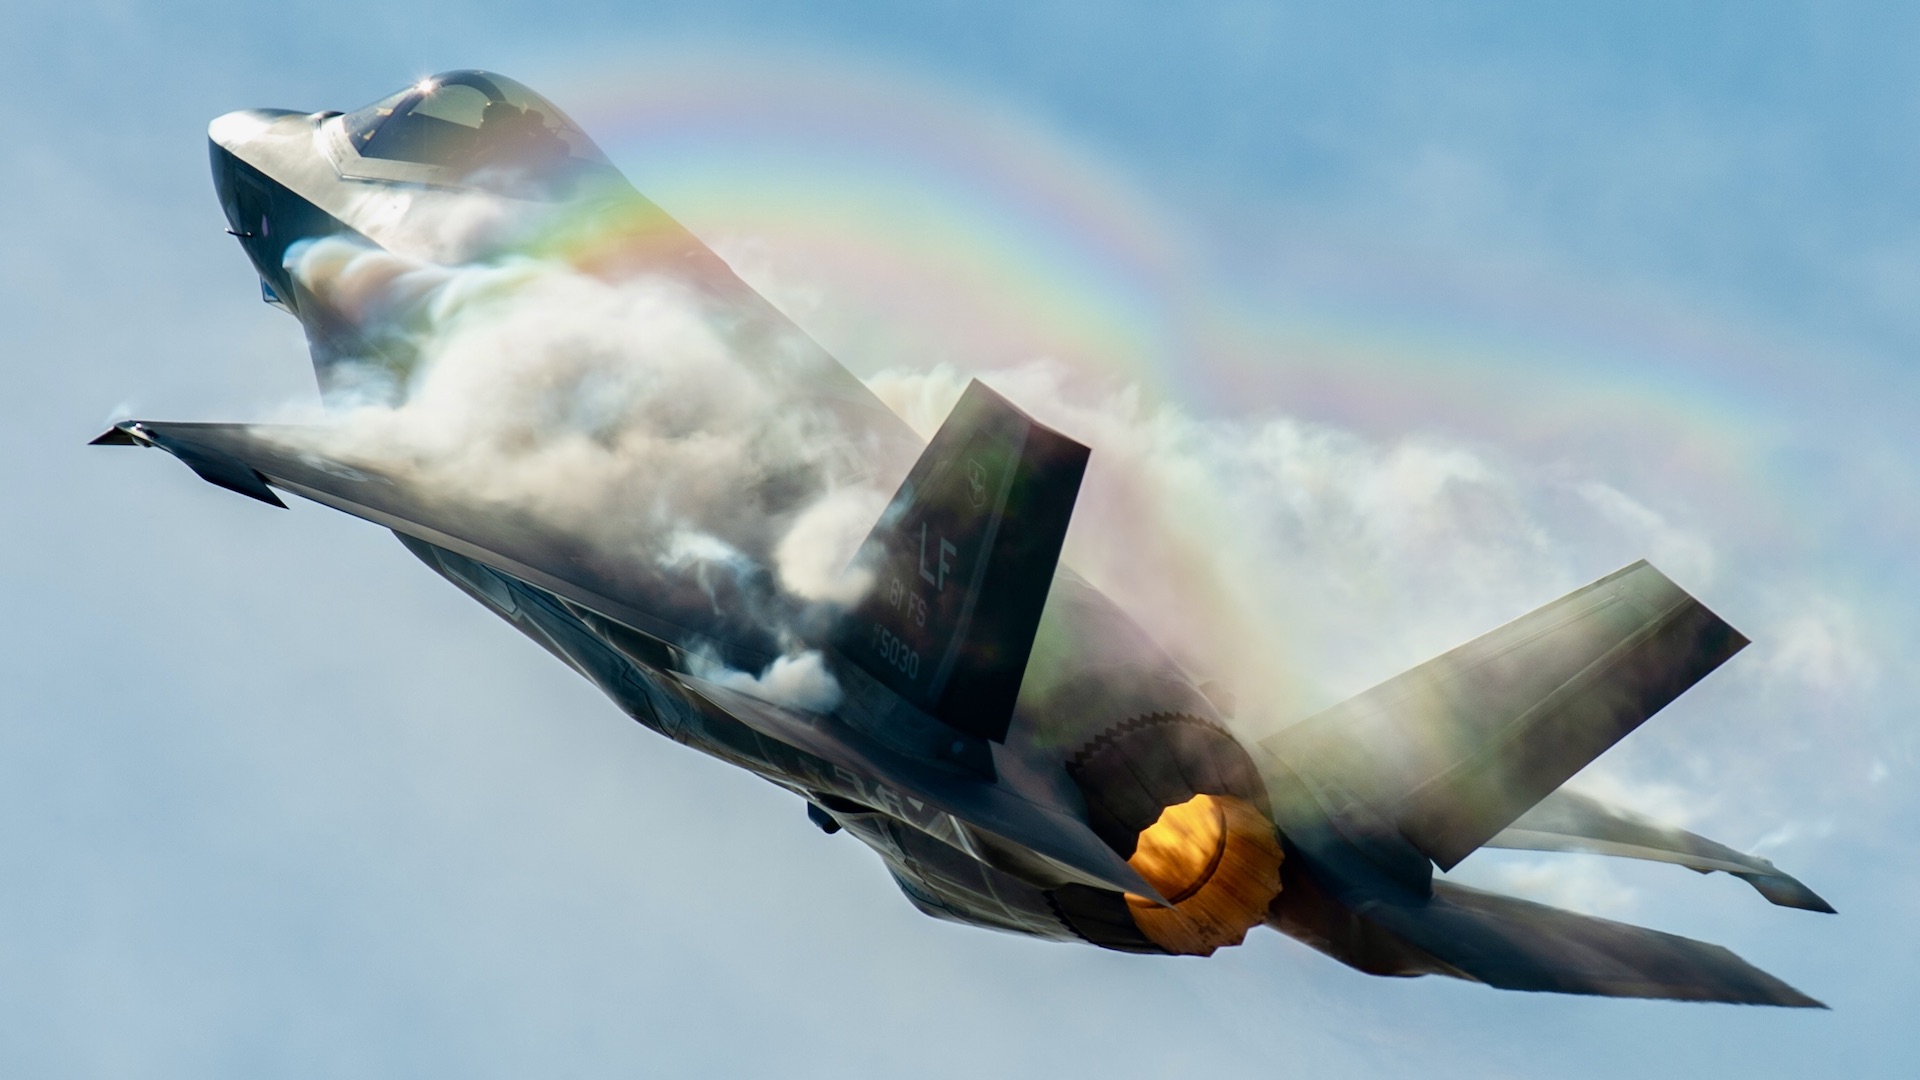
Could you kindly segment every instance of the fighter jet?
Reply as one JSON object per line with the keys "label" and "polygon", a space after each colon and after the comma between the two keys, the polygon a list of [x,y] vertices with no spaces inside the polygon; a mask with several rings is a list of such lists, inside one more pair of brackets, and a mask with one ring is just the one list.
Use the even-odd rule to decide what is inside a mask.
{"label": "fighter jet", "polygon": [[[553,103],[498,74],[462,69],[423,80],[353,113],[239,110],[209,125],[212,176],[228,227],[259,274],[262,298],[299,318],[327,400],[403,393],[418,344],[376,323],[364,288],[348,303],[297,271],[301,252],[329,239],[439,267],[515,254],[556,259],[599,280],[671,279],[723,323],[739,364],[833,426],[894,495],[847,566],[855,591],[829,598],[796,596],[771,571],[770,539],[810,489],[807,476],[745,492],[714,530],[729,553],[725,565],[633,557],[525,506],[437,489],[389,462],[320,451],[300,431],[264,425],[124,421],[94,442],[163,449],[208,482],[277,507],[287,492],[389,528],[419,560],[582,674],[639,724],[790,790],[823,832],[847,832],[877,852],[910,903],[928,915],[974,926],[1140,954],[1208,955],[1268,926],[1366,974],[1441,975],[1513,990],[1817,1007],[1821,1004],[1718,946],[1478,890],[1438,877],[1481,847],[1609,854],[1737,875],[1773,904],[1830,913],[1825,900],[1766,860],[1561,789],[1566,780],[1748,644],[1736,630],[1645,561],[1625,567],[1330,709],[1259,739],[1235,733],[1229,696],[1196,678],[1127,613],[1059,560],[1090,450],[976,381],[926,443],[695,237],[637,191]],[[766,692],[754,678],[799,649],[817,657],[839,692],[809,707]],[[478,203],[524,215],[482,230],[467,226]]]}

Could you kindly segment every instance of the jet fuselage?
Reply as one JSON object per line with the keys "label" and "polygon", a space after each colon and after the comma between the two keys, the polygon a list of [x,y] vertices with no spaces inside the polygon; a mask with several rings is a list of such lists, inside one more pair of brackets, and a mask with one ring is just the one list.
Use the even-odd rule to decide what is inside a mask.
{"label": "jet fuselage", "polygon": [[[418,83],[353,113],[244,110],[217,118],[209,128],[214,183],[229,225],[259,274],[263,296],[302,322],[324,400],[345,410],[406,406],[437,365],[434,286],[469,273],[525,289],[503,266],[608,286],[621,299],[663,289],[718,350],[702,358],[750,384],[808,436],[715,498],[674,504],[684,533],[610,545],[592,523],[629,507],[598,491],[586,520],[554,515],[553,505],[433,484],[416,462],[340,448],[338,428],[122,421],[95,442],[163,449],[211,483],[278,507],[286,491],[392,529],[412,554],[586,677],[642,725],[793,791],[823,831],[848,831],[877,851],[910,901],[936,918],[1139,953],[1206,955],[1264,924],[1371,975],[1446,975],[1519,990],[1811,1006],[1819,1003],[1719,947],[1436,880],[1481,846],[1610,854],[1738,875],[1775,905],[1831,912],[1824,899],[1767,861],[1560,788],[1562,783],[1748,644],[1728,623],[1645,561],[1624,567],[1322,713],[1253,741],[1235,733],[1218,702],[1134,618],[1058,560],[1091,450],[1039,423],[979,381],[971,383],[933,438],[925,441],[690,233],[635,190],[576,125],[528,88],[485,71],[454,71]],[[895,491],[832,589],[799,588],[776,570],[783,539],[827,494]],[[782,665],[814,664],[830,694],[780,690]],[[666,471],[648,492],[663,499],[691,477]],[[545,478],[570,489],[579,470]],[[451,455],[471,467],[471,443]]]}

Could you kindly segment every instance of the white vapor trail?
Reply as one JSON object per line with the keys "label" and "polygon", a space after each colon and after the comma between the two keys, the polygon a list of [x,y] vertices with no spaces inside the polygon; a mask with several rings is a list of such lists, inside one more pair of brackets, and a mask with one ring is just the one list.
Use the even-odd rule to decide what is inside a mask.
{"label": "white vapor trail", "polygon": [[[367,392],[314,428],[328,454],[402,471],[417,486],[471,503],[512,505],[623,560],[702,572],[770,568],[787,591],[806,599],[847,599],[846,562],[879,513],[885,497],[871,486],[871,470],[825,410],[759,376],[725,316],[697,292],[662,276],[607,281],[552,261],[513,258],[449,269],[338,240],[312,243],[289,260],[304,285],[369,329],[387,354],[353,358]],[[835,694],[824,665],[797,644],[767,672],[743,676],[742,688],[818,709]],[[802,344],[756,339],[752,347],[763,352]],[[393,353],[412,358],[394,372]]]}

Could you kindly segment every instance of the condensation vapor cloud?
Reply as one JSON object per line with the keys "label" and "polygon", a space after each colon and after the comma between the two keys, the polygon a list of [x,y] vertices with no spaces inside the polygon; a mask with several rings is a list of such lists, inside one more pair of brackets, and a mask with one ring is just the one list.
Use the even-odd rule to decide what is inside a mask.
{"label": "condensation vapor cloud", "polygon": [[[555,261],[510,258],[449,268],[332,238],[300,248],[288,262],[303,284],[370,331],[382,354],[349,359],[347,408],[305,429],[324,453],[403,474],[422,489],[464,501],[512,506],[618,557],[697,574],[743,574],[769,568],[788,592],[806,599],[846,598],[846,561],[883,506],[868,463],[856,454],[828,413],[759,374],[775,352],[807,345],[755,336],[749,352],[722,311],[693,289],[663,277],[604,280]],[[774,627],[794,650],[763,673],[709,672],[713,676],[792,704],[822,709],[838,696],[826,667],[782,627]]]}

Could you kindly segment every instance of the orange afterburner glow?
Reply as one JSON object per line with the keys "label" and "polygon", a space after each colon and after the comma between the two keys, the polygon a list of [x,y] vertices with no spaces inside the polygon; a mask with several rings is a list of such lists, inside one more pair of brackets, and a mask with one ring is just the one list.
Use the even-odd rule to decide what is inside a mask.
{"label": "orange afterburner glow", "polygon": [[1257,808],[1238,798],[1201,794],[1184,803],[1165,808],[1155,824],[1142,831],[1130,865],[1174,905],[1171,909],[1130,893],[1126,898],[1134,921],[1148,938],[1173,954],[1208,955],[1221,946],[1240,944],[1247,930],[1263,921],[1268,907],[1280,890],[1279,869],[1283,856],[1272,825]]}

